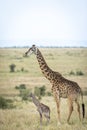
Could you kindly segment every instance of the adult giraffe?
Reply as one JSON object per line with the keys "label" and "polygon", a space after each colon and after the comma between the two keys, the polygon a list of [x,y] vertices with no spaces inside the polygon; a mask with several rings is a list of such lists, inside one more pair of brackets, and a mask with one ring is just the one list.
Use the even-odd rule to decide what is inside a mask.
{"label": "adult giraffe", "polygon": [[81,95],[82,103],[82,114],[84,119],[85,113],[85,106],[83,102],[83,94],[81,89],[77,83],[73,81],[71,81],[65,78],[58,72],[53,71],[47,64],[44,59],[39,49],[34,45],[32,45],[32,47],[25,53],[25,57],[29,52],[29,54],[34,53],[36,56],[40,67],[42,72],[46,78],[50,81],[52,85],[52,89],[53,95],[55,99],[57,107],[58,117],[58,123],[60,123],[60,98],[68,98],[69,104],[69,113],[68,117],[67,122],[69,122],[73,109],[73,101],[74,103],[74,100],[77,105],[77,110],[79,114],[79,118],[81,121],[80,106],[79,102],[79,98]]}

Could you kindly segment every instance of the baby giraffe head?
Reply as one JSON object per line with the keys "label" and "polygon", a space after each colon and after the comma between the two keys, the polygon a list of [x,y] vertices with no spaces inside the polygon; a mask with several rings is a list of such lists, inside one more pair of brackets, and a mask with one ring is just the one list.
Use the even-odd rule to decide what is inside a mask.
{"label": "baby giraffe head", "polygon": [[30,97],[34,96],[33,95],[32,91],[28,96]]}
{"label": "baby giraffe head", "polygon": [[35,98],[35,95],[31,92],[28,96],[28,97],[33,98]]}
{"label": "baby giraffe head", "polygon": [[28,50],[25,54],[25,56],[32,54],[32,53],[37,54],[37,47],[34,45],[32,45],[32,47],[28,49]]}

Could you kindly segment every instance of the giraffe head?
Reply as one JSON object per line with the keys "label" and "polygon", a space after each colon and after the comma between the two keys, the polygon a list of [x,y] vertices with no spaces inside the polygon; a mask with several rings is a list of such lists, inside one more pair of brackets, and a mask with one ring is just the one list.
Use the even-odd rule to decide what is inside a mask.
{"label": "giraffe head", "polygon": [[29,48],[29,49],[25,54],[25,56],[29,55],[33,53],[36,55],[37,53],[37,47],[34,45],[33,44],[31,48]]}

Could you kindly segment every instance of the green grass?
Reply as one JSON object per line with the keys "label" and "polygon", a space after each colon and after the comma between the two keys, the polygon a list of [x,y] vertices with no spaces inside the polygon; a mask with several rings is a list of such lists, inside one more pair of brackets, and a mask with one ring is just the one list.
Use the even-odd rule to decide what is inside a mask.
{"label": "green grass", "polygon": [[[25,84],[27,89],[32,89],[33,91],[36,86],[38,86],[39,87],[45,85],[47,91],[51,92],[51,84],[42,74],[40,69],[36,58],[35,55],[31,55],[31,56],[26,58],[22,56],[27,50],[29,48],[3,48],[1,49],[0,50],[0,96],[2,96],[8,99],[12,99],[13,103],[13,105],[17,107],[16,108],[4,110],[0,109],[0,130],[41,130],[39,129],[46,130],[86,130],[87,128],[87,113],[85,119],[83,122],[79,122],[78,115],[76,111],[76,107],[75,105],[75,110],[71,116],[70,125],[67,125],[66,123],[68,111],[67,101],[63,98],[61,105],[61,113],[62,125],[58,126],[57,125],[57,113],[55,101],[54,102],[53,96],[47,97],[43,97],[41,101],[42,102],[48,105],[51,109],[51,120],[49,124],[50,125],[46,125],[46,120],[44,119],[42,127],[39,124],[39,115],[37,111],[36,112],[36,108],[32,102],[23,102],[19,96],[18,98],[19,92],[15,87],[15,86],[19,86],[21,84]],[[40,48],[41,51],[48,65],[54,70],[59,72],[65,77],[78,83],[80,87],[81,87],[83,91],[87,91],[87,48]],[[15,64],[16,65],[15,72],[10,72],[9,64],[10,66],[11,64]],[[87,110],[87,96],[84,96],[84,100],[86,107],[86,112]],[[75,75],[78,70],[84,74],[85,75]],[[72,71],[76,73],[73,75],[68,74]],[[24,71],[20,71],[23,67]]]}

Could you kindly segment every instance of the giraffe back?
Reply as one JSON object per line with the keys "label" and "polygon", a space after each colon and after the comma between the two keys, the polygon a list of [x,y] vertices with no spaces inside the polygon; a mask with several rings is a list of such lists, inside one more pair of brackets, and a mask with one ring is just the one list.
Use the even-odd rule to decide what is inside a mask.
{"label": "giraffe back", "polygon": [[42,114],[44,114],[45,117],[50,118],[50,108],[46,105],[42,103],[40,103],[40,107]]}
{"label": "giraffe back", "polygon": [[73,98],[74,101],[81,93],[81,89],[77,83],[73,81],[66,79],[62,76],[59,77],[59,74],[57,79],[57,76],[53,84],[52,91],[57,93],[58,95],[59,93],[59,97],[66,98],[70,96],[73,96],[74,100]]}

